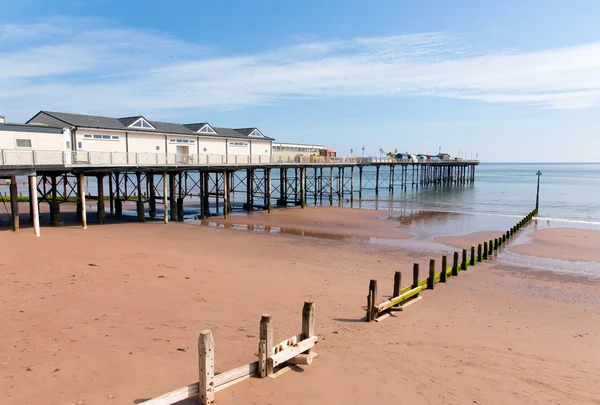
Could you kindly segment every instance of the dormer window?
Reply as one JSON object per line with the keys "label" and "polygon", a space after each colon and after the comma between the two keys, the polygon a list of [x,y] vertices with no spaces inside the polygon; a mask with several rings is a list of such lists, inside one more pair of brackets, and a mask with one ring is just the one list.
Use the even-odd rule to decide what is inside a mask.
{"label": "dormer window", "polygon": [[216,131],[214,131],[211,126],[207,124],[205,125],[197,131],[198,133],[211,134],[217,134]]}
{"label": "dormer window", "polygon": [[143,118],[140,118],[129,126],[129,127],[138,128],[155,129],[150,123]]}
{"label": "dormer window", "polygon": [[258,129],[254,129],[248,136],[253,137],[264,137],[264,136]]}

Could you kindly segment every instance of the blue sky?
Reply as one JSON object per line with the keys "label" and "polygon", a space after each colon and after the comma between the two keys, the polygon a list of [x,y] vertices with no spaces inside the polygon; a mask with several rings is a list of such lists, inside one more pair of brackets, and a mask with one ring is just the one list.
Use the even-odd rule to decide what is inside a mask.
{"label": "blue sky", "polygon": [[99,115],[124,116],[142,113],[149,119],[182,122],[207,121],[216,126],[244,127],[253,126],[281,141],[326,144],[343,156],[364,146],[367,155],[376,155],[380,149],[432,153],[440,148],[454,155],[477,156],[484,161],[600,161],[600,5],[598,1],[375,1],[176,1],[159,5],[140,1],[84,0],[66,1],[0,0],[0,115],[6,115],[8,121],[23,122],[42,109]]}

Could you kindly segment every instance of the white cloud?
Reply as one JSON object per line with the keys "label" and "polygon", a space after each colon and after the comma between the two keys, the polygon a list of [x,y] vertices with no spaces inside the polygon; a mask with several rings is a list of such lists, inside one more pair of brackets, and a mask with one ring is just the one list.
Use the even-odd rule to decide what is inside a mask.
{"label": "white cloud", "polygon": [[37,109],[53,109],[77,112],[83,110],[106,114],[121,114],[130,111],[157,111],[184,108],[210,108],[225,109],[273,103],[285,98],[428,96],[475,100],[493,103],[519,103],[547,108],[584,108],[600,105],[600,42],[571,47],[530,52],[502,51],[474,52],[457,37],[443,33],[425,33],[394,36],[294,43],[288,47],[260,53],[221,57],[217,50],[204,44],[192,44],[163,34],[116,28],[99,21],[55,18],[42,23],[0,26],[0,104],[7,115],[25,118]]}

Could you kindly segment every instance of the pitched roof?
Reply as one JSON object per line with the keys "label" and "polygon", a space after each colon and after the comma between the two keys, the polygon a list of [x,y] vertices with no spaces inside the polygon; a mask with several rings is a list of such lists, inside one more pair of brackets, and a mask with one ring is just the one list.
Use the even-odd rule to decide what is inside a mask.
{"label": "pitched roof", "polygon": [[[154,121],[146,120],[157,129],[143,128],[133,128],[128,126],[143,116],[139,116],[118,118],[67,113],[44,111],[43,109],[42,113],[76,127],[129,131],[133,132],[137,131],[142,132],[156,132],[172,134],[196,136],[213,136],[220,137],[254,139],[246,136],[256,128],[251,129],[247,134],[238,130],[227,128],[220,128],[212,127],[218,134],[198,134],[196,131],[208,123],[182,124]],[[274,138],[265,137],[260,139],[270,140]]]}
{"label": "pitched roof", "polygon": [[0,131],[24,132],[33,133],[48,133],[59,134],[63,133],[63,128],[45,126],[41,125],[24,124],[20,124],[0,123]]}

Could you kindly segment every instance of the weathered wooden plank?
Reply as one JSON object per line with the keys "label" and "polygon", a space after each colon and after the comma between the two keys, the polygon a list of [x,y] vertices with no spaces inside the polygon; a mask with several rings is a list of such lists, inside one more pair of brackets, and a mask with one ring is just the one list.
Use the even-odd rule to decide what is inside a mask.
{"label": "weathered wooden plank", "polygon": [[407,302],[399,306],[390,308],[392,312],[393,311],[402,311],[408,307],[409,306],[423,299],[423,296],[418,296]]}
{"label": "weathered wooden plank", "polygon": [[199,363],[199,402],[203,405],[208,405],[214,401],[214,340],[211,331],[205,330],[200,333],[198,341]]}
{"label": "weathered wooden plank", "polygon": [[293,346],[302,340],[303,340],[302,335],[303,337],[303,334],[299,334],[297,335],[289,338],[281,342],[276,345],[274,345],[272,353],[270,355],[276,354],[277,353],[287,348],[288,347]]}
{"label": "weathered wooden plank", "polygon": [[378,312],[384,311],[418,294],[424,290],[424,286],[419,286],[403,294],[398,297],[395,297],[382,303],[377,306]]}
{"label": "weathered wooden plank", "polygon": [[258,370],[258,361],[243,365],[234,369],[215,375],[214,379],[215,387],[214,391],[217,392],[222,390],[230,386],[238,383],[248,378],[253,375],[257,374]]}
{"label": "weathered wooden plank", "polygon": [[311,354],[300,354],[286,361],[286,364],[295,365],[311,365],[313,361],[314,356]]}
{"label": "weathered wooden plank", "polygon": [[266,377],[267,375],[267,362],[268,354],[266,351],[266,340],[262,339],[259,341],[258,354],[258,375],[262,378]]}
{"label": "weathered wooden plank", "polygon": [[176,390],[166,393],[154,398],[147,401],[143,402],[143,405],[170,405],[178,402],[185,399],[191,398],[198,395],[199,391],[199,383],[197,382],[184,387],[180,388]]}
{"label": "weathered wooden plank", "polygon": [[269,357],[267,361],[273,368],[302,353],[314,347],[318,340],[318,336],[313,336],[298,343],[294,346],[286,349],[274,355]]}

